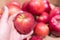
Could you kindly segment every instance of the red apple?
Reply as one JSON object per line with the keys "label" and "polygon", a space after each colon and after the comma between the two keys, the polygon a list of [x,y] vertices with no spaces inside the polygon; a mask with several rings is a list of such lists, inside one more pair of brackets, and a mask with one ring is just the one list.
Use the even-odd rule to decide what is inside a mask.
{"label": "red apple", "polygon": [[34,29],[35,34],[39,36],[44,37],[48,35],[49,31],[49,29],[47,25],[42,22],[38,23],[37,23]]}
{"label": "red apple", "polygon": [[29,39],[32,40],[44,40],[42,38],[36,35],[34,35]]}
{"label": "red apple", "polygon": [[13,22],[14,22],[14,25],[18,32],[22,34],[28,34],[34,27],[34,19],[33,15],[27,12],[22,12],[18,14],[15,18]]}
{"label": "red apple", "polygon": [[36,16],[36,21],[38,22],[42,22],[47,23],[49,20],[49,14],[47,12],[43,12],[40,16]]}
{"label": "red apple", "polygon": [[7,5],[8,7],[13,6],[17,6],[15,7],[20,8],[20,4],[18,2],[12,1],[10,2],[8,2]]}
{"label": "red apple", "polygon": [[52,34],[56,36],[60,36],[60,15],[55,15],[57,16],[52,17],[50,21],[50,25],[49,23],[50,26],[49,27]]}
{"label": "red apple", "polygon": [[50,4],[48,1],[49,0],[43,0],[45,8],[45,12],[46,12],[50,13],[51,9]]}
{"label": "red apple", "polygon": [[24,11],[28,11],[27,7],[29,2],[24,2],[22,6],[22,10]]}
{"label": "red apple", "polygon": [[44,4],[42,0],[33,0],[29,2],[27,7],[28,11],[35,15],[40,15],[44,10],[45,9]]}
{"label": "red apple", "polygon": [[7,5],[9,9],[9,16],[14,14],[18,12],[19,10],[20,12],[20,7],[19,3],[15,2],[11,2],[7,3]]}
{"label": "red apple", "polygon": [[50,17],[52,17],[56,15],[60,15],[60,8],[56,7],[55,8],[51,10],[50,15]]}

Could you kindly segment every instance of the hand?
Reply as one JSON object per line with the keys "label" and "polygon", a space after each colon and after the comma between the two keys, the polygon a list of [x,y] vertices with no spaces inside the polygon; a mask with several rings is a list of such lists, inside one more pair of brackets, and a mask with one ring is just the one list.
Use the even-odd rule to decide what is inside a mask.
{"label": "hand", "polygon": [[[25,35],[22,35],[18,33],[14,27],[13,20],[14,18],[17,14],[12,15],[8,20],[8,16],[9,12],[7,7],[5,6],[4,8],[5,10],[3,14],[1,19],[0,20],[0,40],[22,40],[27,37],[31,35],[33,32],[32,30],[29,34]],[[54,7],[51,3],[51,7],[53,10]]]}
{"label": "hand", "polygon": [[0,40],[22,40],[27,37],[31,35],[33,32],[32,30],[29,34],[25,35],[22,35],[18,33],[14,27],[13,22],[13,16],[14,18],[13,14],[8,20],[8,16],[9,12],[7,7],[5,6],[4,8],[5,10],[3,14],[1,19],[0,20]]}
{"label": "hand", "polygon": [[[10,32],[10,28],[8,24],[8,10],[6,6],[4,8],[5,10],[3,14],[1,19],[0,20],[0,40],[8,40],[9,38]],[[9,30],[8,31],[8,29],[9,29]]]}

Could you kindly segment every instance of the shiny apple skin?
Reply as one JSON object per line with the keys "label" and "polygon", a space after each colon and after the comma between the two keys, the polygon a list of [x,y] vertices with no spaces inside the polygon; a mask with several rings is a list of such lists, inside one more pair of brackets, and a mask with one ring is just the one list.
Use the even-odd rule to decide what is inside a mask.
{"label": "shiny apple skin", "polygon": [[12,1],[10,2],[8,2],[7,5],[8,7],[13,6],[17,6],[15,7],[20,8],[20,4],[18,2]]}
{"label": "shiny apple skin", "polygon": [[48,13],[47,12],[43,12],[40,16],[36,16],[36,21],[38,22],[42,22],[47,23],[49,21],[49,17],[50,18]]}
{"label": "shiny apple skin", "polygon": [[28,7],[27,7],[29,12],[30,12],[35,15],[40,15],[44,10],[45,9],[44,4],[42,0],[33,0],[28,3]]}
{"label": "shiny apple skin", "polygon": [[51,10],[50,15],[50,17],[52,17],[56,15],[60,15],[60,8],[56,7],[55,8]]}
{"label": "shiny apple skin", "polygon": [[49,26],[51,33],[56,36],[60,36],[60,15],[55,15],[57,16],[52,17],[50,21]]}
{"label": "shiny apple skin", "polygon": [[[42,0],[43,4],[44,2],[45,12],[50,13],[51,9],[50,4],[48,0]],[[36,0],[32,0],[30,1],[34,1]]]}
{"label": "shiny apple skin", "polygon": [[51,9],[50,4],[48,0],[43,0],[45,8],[45,12],[50,13]]}
{"label": "shiny apple skin", "polygon": [[36,35],[34,35],[29,39],[32,40],[44,40],[42,38]]}
{"label": "shiny apple skin", "polygon": [[24,11],[28,11],[28,7],[27,7],[29,2],[24,2],[22,6],[22,10]]}
{"label": "shiny apple skin", "polygon": [[10,16],[20,11],[21,10],[20,5],[20,4],[14,1],[7,3],[7,7],[9,8],[9,16]]}
{"label": "shiny apple skin", "polygon": [[35,34],[42,37],[46,37],[47,36],[49,32],[49,28],[48,27],[45,23],[41,22],[39,23],[37,23],[34,29]]}
{"label": "shiny apple skin", "polygon": [[14,14],[19,12],[21,10],[19,9],[18,8],[14,6],[10,6],[9,11],[9,16],[13,15]]}
{"label": "shiny apple skin", "polygon": [[17,30],[20,34],[26,34],[30,33],[30,32],[34,27],[34,19],[33,15],[27,12],[21,12],[23,13],[19,13],[15,18],[14,21],[14,25]]}

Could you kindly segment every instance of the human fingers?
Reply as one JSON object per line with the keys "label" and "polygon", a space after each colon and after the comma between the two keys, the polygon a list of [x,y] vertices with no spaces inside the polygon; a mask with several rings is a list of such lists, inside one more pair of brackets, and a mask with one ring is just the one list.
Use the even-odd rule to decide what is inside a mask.
{"label": "human fingers", "polygon": [[16,30],[14,27],[13,20],[14,18],[18,13],[15,14],[10,16],[8,23],[11,28],[10,40],[22,40],[20,35]]}
{"label": "human fingers", "polygon": [[5,20],[3,21],[6,22],[8,18],[9,11],[7,6],[4,6],[4,11],[2,17],[1,16],[1,21]]}
{"label": "human fingers", "polygon": [[9,38],[10,28],[7,21],[8,17],[8,12],[9,14],[7,6],[4,6],[4,11],[0,21],[0,40],[9,40]]}

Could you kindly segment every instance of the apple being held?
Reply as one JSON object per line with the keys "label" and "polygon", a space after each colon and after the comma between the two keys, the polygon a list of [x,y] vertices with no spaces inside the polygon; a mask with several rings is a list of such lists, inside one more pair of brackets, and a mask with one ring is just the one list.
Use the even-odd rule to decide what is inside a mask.
{"label": "apple being held", "polygon": [[37,23],[34,29],[35,34],[39,36],[44,37],[48,35],[49,31],[49,29],[47,25],[42,22],[38,23]]}
{"label": "apple being held", "polygon": [[55,8],[51,10],[50,15],[50,17],[52,17],[56,15],[60,15],[60,8],[56,7]]}
{"label": "apple being held", "polygon": [[60,15],[55,15],[57,16],[52,17],[49,24],[50,26],[49,27],[52,34],[56,36],[60,36]]}
{"label": "apple being held", "polygon": [[33,15],[27,12],[24,12],[24,11],[20,13],[15,17],[14,21],[13,19],[14,25],[18,32],[22,34],[28,34],[34,27],[34,19]]}
{"label": "apple being held", "polygon": [[20,12],[20,4],[17,2],[10,2],[8,3],[7,4],[7,5],[9,9],[9,16],[14,14],[18,12],[19,10]]}
{"label": "apple being held", "polygon": [[42,0],[33,0],[29,2],[27,7],[28,11],[35,15],[40,15],[44,10],[45,9],[44,4]]}
{"label": "apple being held", "polygon": [[40,16],[36,16],[36,21],[38,22],[42,22],[47,23],[49,20],[49,14],[47,12],[43,12]]}

